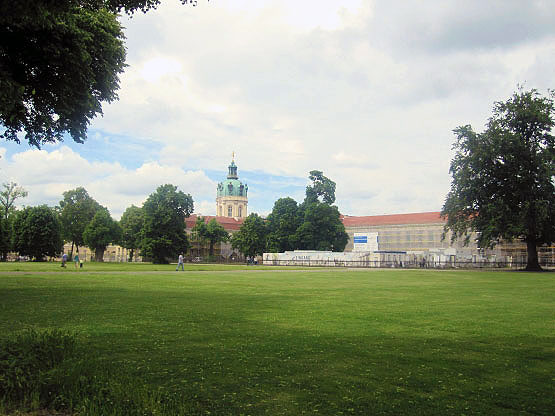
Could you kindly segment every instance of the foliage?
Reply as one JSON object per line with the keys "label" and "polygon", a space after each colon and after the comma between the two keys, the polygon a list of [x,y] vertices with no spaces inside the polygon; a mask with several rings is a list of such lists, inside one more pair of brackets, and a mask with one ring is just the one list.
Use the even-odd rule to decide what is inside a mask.
{"label": "foliage", "polygon": [[62,235],[65,241],[70,241],[78,247],[84,245],[83,234],[85,229],[96,213],[98,211],[103,208],[91,197],[83,187],[79,187],[75,189],[67,191],[63,193],[64,198],[59,205],[61,213]]}
{"label": "foliage", "polygon": [[251,213],[244,221],[239,231],[232,235],[232,247],[238,249],[245,257],[253,257],[257,255],[261,255],[265,252],[268,232],[268,229],[263,218],[259,217],[256,213]]}
{"label": "foliage", "polygon": [[336,183],[325,176],[323,174],[321,171],[314,170],[309,172],[309,178],[312,182],[312,185],[307,186],[306,191],[306,201],[310,202],[314,202],[318,201],[321,196],[321,201],[329,205],[333,204],[335,201],[335,195]]}
{"label": "foliage", "polygon": [[[93,118],[102,113],[102,103],[116,100],[119,86],[119,76],[125,68],[125,53],[123,28],[117,19],[117,13],[121,11],[131,14],[138,10],[145,12],[159,5],[159,0],[19,0],[14,2],[4,1],[0,3],[0,123],[0,137],[20,143],[18,133],[25,132],[25,139],[31,145],[38,147],[47,142],[62,141],[65,133],[69,133],[74,141],[81,143],[85,140],[88,125]],[[184,4],[192,2],[183,0]]]}
{"label": "foliage", "polygon": [[209,256],[214,256],[214,248],[215,244],[222,242],[228,241],[229,235],[221,225],[213,218],[207,223],[203,217],[198,217],[192,231],[194,233],[202,240],[209,242]]}
{"label": "foliage", "polygon": [[493,113],[483,133],[475,133],[470,125],[458,127],[454,132],[457,138],[454,147],[456,154],[451,162],[450,171],[452,178],[451,189],[446,198],[442,211],[447,220],[445,231],[451,231],[453,239],[465,236],[468,244],[470,230],[478,232],[478,244],[482,247],[494,246],[499,239],[511,240],[520,237],[527,243],[528,259],[527,270],[540,270],[537,254],[537,245],[555,241],[555,187],[553,180],[555,173],[555,139],[551,132],[555,124],[553,93],[548,97],[543,97],[536,90],[524,91],[520,90],[505,102],[495,102]]}
{"label": "foliage", "polygon": [[90,248],[95,251],[95,261],[103,261],[103,256],[107,246],[112,243],[116,244],[120,242],[122,233],[120,225],[112,219],[107,209],[99,209],[93,218],[86,227],[83,234],[84,243]]}
{"label": "foliage", "polygon": [[3,393],[4,398],[11,402],[21,402],[40,390],[48,372],[74,353],[75,347],[75,340],[74,336],[66,332],[58,330],[47,330],[39,332],[35,330],[26,330],[10,338],[4,338],[0,340],[0,389]]}
{"label": "foliage", "polygon": [[140,234],[144,223],[144,217],[142,208],[132,205],[126,209],[121,218],[120,223],[122,231],[121,246],[130,250],[129,261],[133,261],[134,250],[140,246],[141,236]]}
{"label": "foliage", "polygon": [[167,263],[169,258],[175,257],[181,252],[185,252],[189,246],[185,229],[185,220],[193,211],[193,200],[190,195],[177,190],[176,186],[169,184],[158,186],[156,191],[149,196],[143,205],[144,223],[141,235],[141,248],[143,255],[151,258],[154,263]]}
{"label": "foliage", "polygon": [[125,59],[124,36],[116,14],[102,8],[83,7],[87,2],[62,1],[54,6],[48,0],[34,1],[4,2],[0,10],[0,55],[3,59],[0,74],[0,121],[5,128],[0,137],[19,142],[18,133],[25,132],[25,139],[31,145],[38,147],[45,143],[63,140],[64,133],[68,132],[75,141],[81,143],[86,139],[86,131],[91,119],[102,113],[101,102],[110,102],[118,98],[115,92],[119,87],[119,74],[123,72]]}
{"label": "foliage", "polygon": [[340,219],[340,214],[337,207],[317,201],[310,203],[303,203],[301,209],[303,215],[301,224],[296,231],[294,237],[298,249],[306,250],[343,251],[348,241],[348,237],[343,224]]}
{"label": "foliage", "polygon": [[17,212],[14,224],[14,241],[13,248],[21,255],[27,255],[38,261],[42,260],[46,256],[57,256],[62,251],[63,243],[61,236],[61,226],[57,215],[52,208],[43,205],[35,207],[29,207]]}
{"label": "foliage", "polygon": [[24,198],[29,194],[24,188],[17,185],[17,183],[11,182],[2,184],[4,189],[0,192],[0,204],[2,209],[0,222],[0,252],[2,256],[2,261],[6,261],[7,255],[11,248],[11,241],[13,237],[12,232],[13,231],[12,226],[13,218],[9,218],[15,213],[15,202],[17,199]]}
{"label": "foliage", "polygon": [[340,215],[337,207],[331,205],[335,200],[336,183],[324,176],[321,171],[313,170],[308,175],[313,184],[306,187],[306,196],[304,202],[299,205],[292,198],[281,198],[275,203],[272,211],[268,217],[268,228],[267,249],[272,252],[280,252],[299,249],[308,250],[322,250],[343,251],[348,241],[348,236],[340,219]]}
{"label": "foliage", "polygon": [[290,197],[278,199],[274,204],[272,211],[268,216],[267,220],[268,236],[268,251],[273,252],[282,252],[296,249],[295,233],[297,229],[301,224],[302,220],[297,202]]}

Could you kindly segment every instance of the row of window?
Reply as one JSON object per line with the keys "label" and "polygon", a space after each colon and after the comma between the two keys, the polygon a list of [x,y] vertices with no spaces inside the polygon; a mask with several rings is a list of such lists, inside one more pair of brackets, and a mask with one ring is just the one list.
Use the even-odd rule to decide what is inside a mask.
{"label": "row of window", "polygon": [[[233,217],[233,207],[232,205],[228,205],[227,208],[227,217]],[[238,213],[237,217],[242,217],[242,206],[239,206],[238,209]],[[222,209],[221,205],[219,208],[219,216],[223,216]]]}

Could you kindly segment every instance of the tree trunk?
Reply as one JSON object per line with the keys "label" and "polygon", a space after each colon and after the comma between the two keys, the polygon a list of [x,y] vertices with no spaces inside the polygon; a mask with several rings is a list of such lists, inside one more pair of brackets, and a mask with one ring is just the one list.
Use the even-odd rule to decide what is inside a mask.
{"label": "tree trunk", "polygon": [[72,244],[70,253],[69,257],[70,261],[73,261],[73,255],[74,243],[72,240]]}
{"label": "tree trunk", "polygon": [[133,260],[134,249],[130,249],[129,258],[129,260],[127,261],[132,262]]}
{"label": "tree trunk", "polygon": [[102,248],[96,248],[95,251],[95,261],[99,262],[103,262],[103,258],[104,252],[105,250]]}
{"label": "tree trunk", "polygon": [[211,258],[214,254],[214,244],[216,244],[212,241],[210,241],[209,250],[209,255]]}
{"label": "tree trunk", "polygon": [[535,239],[531,238],[527,238],[527,262],[526,271],[541,271],[543,270],[540,265],[538,259],[537,248],[536,244]]}

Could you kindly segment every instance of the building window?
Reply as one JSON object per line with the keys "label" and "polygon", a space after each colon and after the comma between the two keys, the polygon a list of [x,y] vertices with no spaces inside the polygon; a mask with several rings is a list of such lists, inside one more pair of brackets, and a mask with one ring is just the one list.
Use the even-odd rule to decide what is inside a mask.
{"label": "building window", "polygon": [[238,209],[238,217],[242,217],[242,206],[239,206]]}
{"label": "building window", "polygon": [[232,217],[232,207],[230,204],[228,207],[228,215],[226,216],[231,217]]}
{"label": "building window", "polygon": [[217,215],[222,216],[222,206],[220,206],[218,207],[219,211],[219,214]]}

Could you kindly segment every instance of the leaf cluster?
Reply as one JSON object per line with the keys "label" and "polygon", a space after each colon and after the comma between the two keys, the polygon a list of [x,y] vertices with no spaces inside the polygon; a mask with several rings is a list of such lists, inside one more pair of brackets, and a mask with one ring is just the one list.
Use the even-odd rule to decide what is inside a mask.
{"label": "leaf cluster", "polygon": [[63,133],[68,132],[75,141],[81,143],[86,139],[86,130],[91,119],[102,112],[101,103],[114,101],[117,97],[116,92],[119,86],[119,74],[123,72],[125,58],[124,35],[116,14],[103,7],[94,7],[96,2],[60,1],[27,1],[17,2],[3,2],[0,8],[0,122],[4,129],[0,134],[1,138],[19,142],[19,132],[25,132],[25,139],[32,145],[38,147],[45,143],[63,140]]}
{"label": "leaf cluster", "polygon": [[309,172],[309,179],[312,181],[312,185],[307,186],[306,191],[306,202],[315,202],[321,199],[321,202],[330,205],[335,202],[335,195],[336,183],[323,175],[323,172],[315,170]]}

